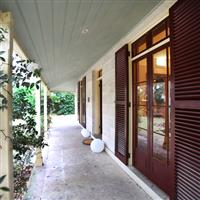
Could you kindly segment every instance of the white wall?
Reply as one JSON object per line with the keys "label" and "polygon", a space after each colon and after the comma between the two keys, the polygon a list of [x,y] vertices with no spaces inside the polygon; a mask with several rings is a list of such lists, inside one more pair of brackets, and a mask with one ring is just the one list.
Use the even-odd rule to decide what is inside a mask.
{"label": "white wall", "polygon": [[177,0],[167,0],[158,6],[150,13],[139,23],[134,28],[134,29],[117,43],[114,45],[112,49],[108,51],[105,55],[92,66],[89,69],[81,78],[86,75],[87,77],[86,82],[87,80],[87,101],[90,96],[90,102],[87,102],[87,106],[86,110],[87,114],[87,129],[92,133],[92,126],[93,122],[92,111],[92,71],[102,67],[103,71],[103,117],[103,139],[107,147],[114,153],[115,139],[115,81],[115,52],[127,43],[131,43],[137,39],[145,33],[152,28],[166,17],[168,16],[169,9]]}
{"label": "white wall", "polygon": [[[92,124],[93,120],[92,113],[92,71],[89,73],[87,73],[86,78],[86,125],[87,131],[88,129],[91,133],[92,131]],[[88,99],[89,97],[89,101],[88,103]]]}

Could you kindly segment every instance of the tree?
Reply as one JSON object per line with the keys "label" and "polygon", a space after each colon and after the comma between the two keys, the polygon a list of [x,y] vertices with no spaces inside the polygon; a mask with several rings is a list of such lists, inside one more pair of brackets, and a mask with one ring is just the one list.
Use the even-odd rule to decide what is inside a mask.
{"label": "tree", "polygon": [[51,94],[52,106],[52,113],[58,115],[65,115],[74,114],[75,112],[75,101],[74,103],[75,98],[73,93],[69,92],[54,92]]}

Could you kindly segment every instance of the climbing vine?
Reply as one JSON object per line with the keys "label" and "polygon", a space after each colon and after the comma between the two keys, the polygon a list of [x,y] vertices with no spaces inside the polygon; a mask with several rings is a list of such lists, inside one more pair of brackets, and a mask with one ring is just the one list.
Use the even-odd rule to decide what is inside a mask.
{"label": "climbing vine", "polygon": [[[26,188],[27,175],[31,173],[30,172],[31,166],[26,164],[29,164],[35,148],[39,147],[43,148],[45,144],[44,142],[43,135],[39,135],[35,127],[36,126],[35,117],[36,115],[33,97],[34,95],[34,90],[40,89],[40,76],[41,70],[36,63],[32,60],[23,60],[16,54],[13,55],[13,60],[12,65],[9,66],[12,68],[12,76],[8,76],[4,71],[2,67],[6,61],[3,56],[6,51],[0,51],[0,110],[4,110],[8,108],[8,95],[12,98],[13,104],[13,121],[12,132],[13,138],[11,138],[6,135],[4,130],[0,130],[0,133],[4,135],[5,139],[9,139],[13,142],[14,166],[14,186],[15,198],[20,199],[22,198],[22,194]],[[7,33],[7,30],[3,28],[0,28],[0,43],[6,40],[5,34]],[[7,84],[12,82],[13,88],[13,94],[7,90]],[[0,190],[7,191],[10,189],[4,187],[0,187]],[[2,176],[0,179],[0,185],[6,177]]]}
{"label": "climbing vine", "polygon": [[[5,89],[5,87],[8,82],[9,78],[8,80],[8,75],[4,73],[4,72],[1,66],[2,66],[2,63],[6,61],[4,57],[3,56],[5,52],[6,51],[0,51],[0,90],[1,88],[0,93],[0,109],[2,110],[7,108],[7,103],[8,103],[6,98],[4,94],[3,96],[3,92]],[[0,27],[0,43],[6,42],[5,41],[6,39],[5,34],[9,33],[8,32],[5,28]]]}
{"label": "climbing vine", "polygon": [[[3,69],[1,67],[2,63],[5,62],[5,57],[4,59],[3,54],[6,52],[4,51],[0,51],[0,110],[3,110],[7,108],[7,103],[8,103],[7,99],[3,93],[3,92],[5,89],[6,83],[7,85],[9,78],[8,80],[8,75],[4,73]],[[4,42],[6,40],[5,35],[7,33],[8,33],[6,29],[1,27],[0,28],[0,43]],[[0,187],[0,191],[8,192],[9,190],[9,188],[2,186]],[[2,184],[6,176],[7,175],[2,175],[4,176],[0,176],[0,184]],[[8,138],[5,133],[4,130],[0,130],[0,133],[4,135],[5,139],[7,139]],[[3,196],[1,193],[0,198],[0,200]]]}

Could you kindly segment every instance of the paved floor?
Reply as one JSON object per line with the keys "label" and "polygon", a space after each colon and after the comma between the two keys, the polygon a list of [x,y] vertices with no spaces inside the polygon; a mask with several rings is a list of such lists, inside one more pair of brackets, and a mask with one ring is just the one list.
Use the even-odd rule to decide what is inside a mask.
{"label": "paved floor", "polygon": [[98,154],[91,152],[90,147],[82,144],[83,138],[80,133],[81,129],[75,121],[70,118],[58,118],[54,120],[53,127],[50,131],[48,154],[45,159],[45,165],[40,168],[36,168],[30,182],[29,192],[27,194],[25,199],[28,200],[34,199],[35,200],[106,200],[148,200],[150,199],[146,193],[140,188],[136,184],[128,175],[123,172],[120,168],[105,152]]}

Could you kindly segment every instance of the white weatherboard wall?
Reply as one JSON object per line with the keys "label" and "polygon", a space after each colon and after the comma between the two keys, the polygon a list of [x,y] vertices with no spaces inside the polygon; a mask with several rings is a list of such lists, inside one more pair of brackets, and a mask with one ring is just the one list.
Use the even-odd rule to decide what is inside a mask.
{"label": "white weatherboard wall", "polygon": [[[102,137],[108,149],[114,153],[115,139],[115,52],[123,46],[128,43],[132,43],[157,24],[169,15],[169,9],[177,0],[166,0],[158,6],[150,13],[139,23],[127,35],[123,38],[109,51],[88,70],[81,78],[84,76],[87,76],[86,82],[87,82],[86,94],[87,102],[86,113],[87,111],[87,122],[86,126],[89,131],[92,132],[93,117],[92,116],[92,100],[93,96],[92,91],[92,71],[97,69],[102,68],[103,72],[102,80],[103,82],[103,133]],[[88,97],[90,98],[90,102],[88,102]]]}

